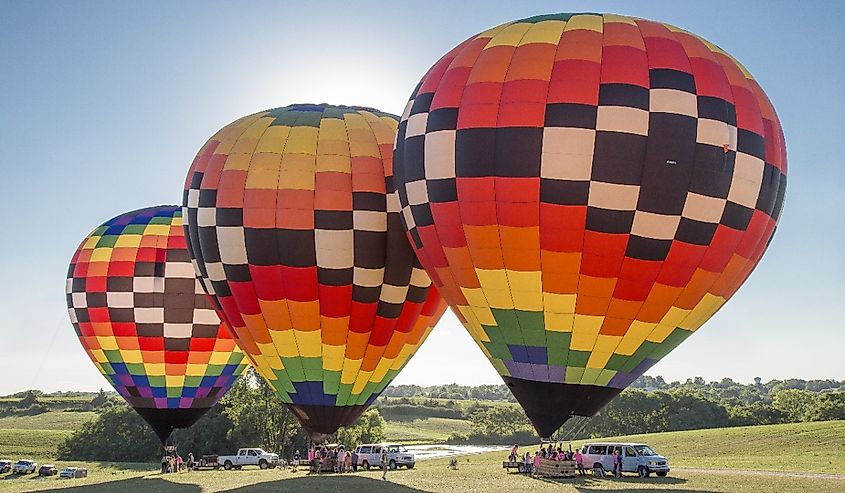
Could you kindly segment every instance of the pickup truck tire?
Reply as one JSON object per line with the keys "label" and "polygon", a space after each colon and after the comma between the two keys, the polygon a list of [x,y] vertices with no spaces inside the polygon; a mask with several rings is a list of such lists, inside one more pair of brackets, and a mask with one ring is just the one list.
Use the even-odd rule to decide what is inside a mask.
{"label": "pickup truck tire", "polygon": [[367,470],[371,469],[370,468],[370,465],[368,461],[366,460],[364,460],[362,464],[364,469]]}
{"label": "pickup truck tire", "polygon": [[415,464],[407,464],[406,467],[408,469],[413,469]]}
{"label": "pickup truck tire", "polygon": [[231,470],[233,467],[233,465],[231,461],[228,460],[224,462],[223,466],[226,471]]}
{"label": "pickup truck tire", "polygon": [[236,466],[235,467],[236,470],[241,470],[243,466],[239,465],[238,465]]}
{"label": "pickup truck tire", "polygon": [[260,469],[267,469],[269,466],[268,462],[266,460],[262,459],[261,461],[260,459],[259,465]]}
{"label": "pickup truck tire", "polygon": [[396,461],[394,460],[390,460],[389,463],[389,469],[392,470],[396,470],[397,468]]}
{"label": "pickup truck tire", "polygon": [[661,472],[656,472],[656,475],[660,477],[665,477],[667,476],[667,472],[663,471]]}

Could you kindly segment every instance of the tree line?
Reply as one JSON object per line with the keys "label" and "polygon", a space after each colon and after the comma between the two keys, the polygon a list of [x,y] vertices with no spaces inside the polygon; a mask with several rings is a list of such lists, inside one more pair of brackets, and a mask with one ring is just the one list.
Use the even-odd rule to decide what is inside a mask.
{"label": "tree line", "polygon": [[[304,453],[309,444],[308,438],[293,414],[280,401],[271,387],[250,367],[220,401],[189,428],[175,430],[171,438],[179,453],[186,455],[191,451],[198,460],[203,455],[234,453],[239,447],[259,447],[289,458],[297,449]],[[136,412],[124,404],[108,407],[93,420],[87,423],[58,446],[58,459],[115,462],[145,462],[158,460],[162,451],[159,440],[151,429]],[[351,445],[363,442],[377,442],[384,438],[385,421],[375,408],[364,413],[354,425],[340,430],[332,439],[339,443]]]}
{"label": "tree line", "polygon": [[[749,385],[738,384],[729,379],[707,383],[700,378],[691,379],[684,383],[665,384],[658,376],[653,383],[648,378],[624,391],[593,417],[587,420],[573,420],[574,428],[566,424],[559,432],[563,439],[575,439],[698,429],[833,420],[845,420],[845,392],[842,381],[805,381],[801,380],[775,381],[764,384],[758,380]],[[475,409],[468,418],[472,423],[471,432],[467,434],[453,434],[449,440],[454,443],[530,443],[534,433],[529,421],[518,408],[508,409],[500,406]]]}

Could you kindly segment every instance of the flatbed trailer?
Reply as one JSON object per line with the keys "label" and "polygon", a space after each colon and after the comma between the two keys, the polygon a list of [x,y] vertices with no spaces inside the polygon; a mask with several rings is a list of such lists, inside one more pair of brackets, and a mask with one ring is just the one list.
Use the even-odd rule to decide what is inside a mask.
{"label": "flatbed trailer", "polygon": [[523,461],[503,461],[502,467],[510,472],[512,468],[515,469],[517,473],[526,473],[530,472],[531,464],[527,464]]}

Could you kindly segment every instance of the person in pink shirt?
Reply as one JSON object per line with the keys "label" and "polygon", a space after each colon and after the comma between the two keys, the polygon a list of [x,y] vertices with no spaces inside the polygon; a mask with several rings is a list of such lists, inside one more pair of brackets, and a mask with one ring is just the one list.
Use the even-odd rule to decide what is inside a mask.
{"label": "person in pink shirt", "polygon": [[583,457],[581,453],[580,449],[576,449],[574,456],[574,459],[580,476],[585,476],[585,471],[583,463]]}
{"label": "person in pink shirt", "polygon": [[315,461],[315,451],[313,447],[308,448],[308,456],[307,454],[309,464],[310,472],[314,473],[316,468]]}
{"label": "person in pink shirt", "polygon": [[539,468],[540,462],[540,455],[539,451],[536,451],[533,460],[532,475],[536,477],[538,468]]}

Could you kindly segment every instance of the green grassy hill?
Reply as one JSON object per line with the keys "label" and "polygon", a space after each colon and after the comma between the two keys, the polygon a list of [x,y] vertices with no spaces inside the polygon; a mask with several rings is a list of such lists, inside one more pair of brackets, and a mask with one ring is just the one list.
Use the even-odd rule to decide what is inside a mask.
{"label": "green grassy hill", "polygon": [[636,442],[641,441],[648,443],[660,453],[670,458],[672,464],[677,466],[782,471],[806,471],[822,473],[845,473],[845,420],[823,422],[801,423],[685,431],[617,437],[621,440]]}
{"label": "green grassy hill", "polygon": [[400,441],[407,444],[428,443],[435,443],[444,442],[452,432],[465,433],[470,432],[470,421],[458,419],[429,417],[425,418],[406,420],[387,420],[386,433],[386,439],[390,441]]}
{"label": "green grassy hill", "polygon": [[85,422],[94,418],[97,414],[93,412],[64,412],[54,411],[30,416],[12,416],[0,417],[0,459],[14,460],[25,457],[42,460],[54,458],[59,444],[68,436]]}

